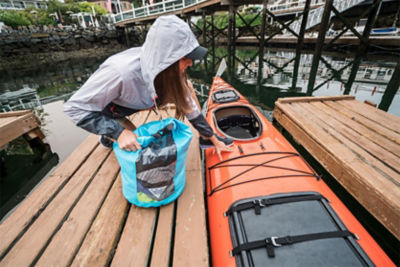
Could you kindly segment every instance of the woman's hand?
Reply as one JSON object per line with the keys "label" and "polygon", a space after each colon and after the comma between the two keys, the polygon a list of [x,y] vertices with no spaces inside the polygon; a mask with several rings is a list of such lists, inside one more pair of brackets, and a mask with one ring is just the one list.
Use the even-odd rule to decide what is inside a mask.
{"label": "woman's hand", "polygon": [[136,138],[137,138],[136,134],[131,131],[124,129],[120,135],[117,140],[118,143],[120,148],[127,151],[135,151],[142,148],[141,147],[140,145],[137,141]]}
{"label": "woman's hand", "polygon": [[211,138],[210,136],[210,141],[214,144],[215,150],[214,150],[217,154],[220,160],[222,161],[222,157],[221,153],[224,152],[230,152],[234,151],[232,146],[228,146],[223,142],[218,140],[214,134]]}

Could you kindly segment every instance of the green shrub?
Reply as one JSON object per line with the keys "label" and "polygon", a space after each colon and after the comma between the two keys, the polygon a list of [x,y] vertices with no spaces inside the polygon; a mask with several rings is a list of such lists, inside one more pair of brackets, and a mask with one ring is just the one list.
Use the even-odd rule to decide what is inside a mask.
{"label": "green shrub", "polygon": [[[228,24],[228,13],[221,13],[215,16],[214,17],[214,24],[216,28],[220,29],[224,29]],[[256,14],[250,14],[246,12],[242,13],[241,14],[241,15],[246,22],[249,23],[258,15]],[[236,27],[240,28],[245,27],[245,24],[237,14],[236,16]],[[261,18],[260,14],[251,24],[253,27],[261,25],[262,16]],[[203,25],[203,20],[199,18],[196,25],[201,29],[202,29]],[[206,20],[211,23],[211,17],[207,15]],[[207,29],[211,29],[211,25],[207,25]]]}
{"label": "green shrub", "polygon": [[23,26],[27,26],[31,25],[31,21],[29,19],[23,11],[0,11],[0,20],[2,20],[3,21],[5,25],[13,27]]}

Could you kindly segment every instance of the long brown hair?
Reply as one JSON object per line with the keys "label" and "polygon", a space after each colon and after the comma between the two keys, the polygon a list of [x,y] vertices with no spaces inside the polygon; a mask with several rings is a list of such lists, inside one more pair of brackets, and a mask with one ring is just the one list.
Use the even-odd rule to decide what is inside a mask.
{"label": "long brown hair", "polygon": [[190,112],[190,107],[187,101],[189,93],[185,79],[186,79],[186,75],[180,73],[179,64],[179,60],[166,69],[159,73],[154,80],[154,84],[157,96],[156,102],[159,108],[169,103],[174,103],[176,107],[176,118],[182,118],[186,113]]}

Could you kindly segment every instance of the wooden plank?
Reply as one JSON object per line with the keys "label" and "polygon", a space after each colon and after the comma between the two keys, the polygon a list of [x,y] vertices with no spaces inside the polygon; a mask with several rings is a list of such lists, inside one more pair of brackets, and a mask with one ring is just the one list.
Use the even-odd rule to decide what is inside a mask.
{"label": "wooden plank", "polygon": [[119,166],[116,158],[114,154],[111,154],[104,163],[83,195],[61,227],[53,237],[50,243],[46,248],[39,260],[35,265],[38,266],[69,266],[73,259],[74,254],[78,249],[85,236],[99,209],[115,179],[119,170]]}
{"label": "wooden plank", "polygon": [[[319,102],[313,102],[309,104],[305,103],[299,103],[295,105],[295,108],[300,111],[310,119],[317,120],[320,125],[324,128],[328,128],[327,132],[332,132],[332,136],[349,148],[349,153],[353,153],[359,157],[363,161],[374,168],[390,180],[393,180],[399,184],[400,184],[400,166],[396,166],[398,162],[395,158],[391,156],[392,154],[387,153],[380,147],[369,141],[368,139],[347,127],[335,119],[336,111]],[[392,169],[388,163],[392,162],[395,163]]]}
{"label": "wooden plank", "polygon": [[[335,106],[342,111],[343,115],[344,114],[353,120],[376,132],[381,135],[394,142],[400,145],[400,134],[396,132],[392,129],[391,128],[387,128],[378,123],[377,123],[369,118],[362,115],[350,108],[349,106],[345,105],[341,102],[334,102]],[[328,101],[328,103],[333,103],[329,101]]]}
{"label": "wooden plank", "polygon": [[96,218],[93,223],[84,240],[71,265],[75,267],[80,266],[106,266],[112,254],[115,244],[119,237],[119,233],[123,225],[128,207],[128,202],[123,198],[122,193],[121,177],[119,176],[115,180],[113,185]]}
{"label": "wooden plank", "polygon": [[169,266],[170,255],[173,245],[171,242],[173,227],[175,224],[174,220],[174,216],[175,202],[166,206],[160,207],[158,219],[157,228],[154,240],[154,244],[151,259],[151,264],[150,266],[154,267]]}
{"label": "wooden plank", "polygon": [[[153,253],[156,263],[161,263],[167,257],[165,265],[168,265],[170,239],[172,228],[173,204],[171,204],[164,210],[160,211],[159,215],[160,221],[159,227],[156,231],[155,227],[157,223],[157,208],[146,209],[132,206],[124,229],[121,236],[121,240],[118,245],[116,253],[112,261],[112,266],[146,266],[152,257],[152,251],[150,251],[154,232],[157,231],[155,242],[160,242],[160,240],[167,240],[167,242],[162,244],[162,246],[156,249]],[[136,126],[158,119],[157,115],[151,110],[141,112],[141,120],[144,123],[137,123]],[[142,233],[138,234],[136,228],[141,229]],[[130,259],[125,258],[126,255],[130,255]],[[161,111],[165,117],[165,111],[161,110]],[[129,243],[133,241],[132,245]]]}
{"label": "wooden plank", "polygon": [[184,192],[177,200],[177,208],[174,251],[173,266],[209,266],[208,246],[203,189],[204,188],[201,169],[196,165],[200,163],[200,154],[197,131],[193,130],[193,138],[188,151],[189,155],[197,156],[198,159],[194,160],[189,156],[187,160],[186,180],[186,184]]}
{"label": "wooden plank", "polygon": [[0,113],[0,118],[14,117],[21,116],[25,115],[29,113],[33,113],[32,112],[31,110],[22,110],[20,111],[6,112]]}
{"label": "wooden plank", "polygon": [[132,205],[130,209],[129,214],[114,256],[111,263],[111,266],[133,266],[138,267],[143,266],[147,266],[151,253],[150,249],[156,224],[156,208],[140,208]]}
{"label": "wooden plank", "polygon": [[18,117],[7,117],[5,118],[1,118],[0,121],[0,129],[5,125],[9,124],[11,122],[18,119]]}
{"label": "wooden plank", "polygon": [[339,96],[322,96],[302,97],[294,97],[278,98],[278,102],[283,104],[286,103],[303,102],[322,101],[326,101],[330,100],[334,101],[343,100],[348,100],[356,98],[354,96],[346,95],[341,95]]}
{"label": "wooden plank", "polygon": [[57,193],[65,184],[73,174],[91,154],[98,144],[98,136],[90,135],[63,163],[32,192],[0,226],[0,234],[1,238],[0,247],[0,259],[15,240],[19,238],[30,224],[35,220]]}
{"label": "wooden plank", "polygon": [[[274,116],[280,124],[306,148],[321,164],[326,169],[372,214],[398,238],[400,239],[400,226],[398,223],[400,220],[400,201],[399,190],[396,188],[387,188],[377,172],[371,168],[367,168],[357,171],[359,160],[355,159],[350,160],[346,155],[347,152],[338,141],[332,140],[334,138],[327,138],[329,139],[325,146],[320,143],[320,136],[326,136],[325,131],[308,123],[306,118],[292,109],[287,105],[283,105],[277,102],[274,111]],[[365,176],[369,177],[377,175],[373,186],[367,183]],[[364,197],[365,189],[369,190],[368,197]],[[334,155],[340,155],[345,157],[339,159]]]}
{"label": "wooden plank", "polygon": [[34,138],[39,138],[41,140],[45,138],[45,135],[43,133],[40,128],[35,128],[37,129],[34,129],[25,134],[25,137],[29,140],[36,139]]}
{"label": "wooden plank", "polygon": [[355,120],[351,113],[346,110],[339,107],[333,102],[329,101],[325,101],[324,104],[338,111],[336,118],[349,127],[366,137],[371,141],[384,148],[387,152],[391,153],[396,156],[400,154],[400,146],[391,140],[388,139],[370,128],[367,127]]}
{"label": "wooden plank", "polygon": [[97,147],[86,162],[82,166],[55,197],[40,215],[6,255],[0,264],[0,266],[26,266],[32,264],[50,238],[60,225],[65,217],[70,211],[93,176],[94,174],[102,163],[110,153],[110,150],[102,147]]}
{"label": "wooden plank", "polygon": [[2,125],[1,129],[0,142],[0,147],[4,146],[4,145],[18,137],[38,127],[40,124],[37,118],[32,114],[26,114],[11,121],[6,124]]}
{"label": "wooden plank", "polygon": [[340,102],[340,103],[350,108],[354,111],[357,112],[362,115],[389,129],[393,130],[398,133],[400,133],[400,117],[397,116],[384,111],[364,104],[358,101],[354,100],[344,100]]}

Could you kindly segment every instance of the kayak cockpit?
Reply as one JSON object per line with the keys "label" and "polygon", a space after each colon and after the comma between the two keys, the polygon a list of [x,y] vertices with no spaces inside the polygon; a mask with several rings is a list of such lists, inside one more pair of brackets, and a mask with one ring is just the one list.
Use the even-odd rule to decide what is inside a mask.
{"label": "kayak cockpit", "polygon": [[215,123],[219,130],[228,136],[234,139],[245,140],[251,140],[257,138],[261,135],[262,131],[262,125],[258,117],[252,109],[246,106],[232,106],[228,107],[224,107],[217,109],[214,113],[214,117]]}

